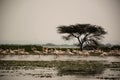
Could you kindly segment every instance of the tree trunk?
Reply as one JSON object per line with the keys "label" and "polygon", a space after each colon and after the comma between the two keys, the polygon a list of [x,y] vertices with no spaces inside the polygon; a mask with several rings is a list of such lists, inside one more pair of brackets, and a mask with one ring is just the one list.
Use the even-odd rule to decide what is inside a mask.
{"label": "tree trunk", "polygon": [[77,38],[79,42],[80,51],[84,50],[83,49],[83,45],[79,38],[80,37]]}
{"label": "tree trunk", "polygon": [[84,45],[80,44],[80,51],[83,51],[83,46]]}

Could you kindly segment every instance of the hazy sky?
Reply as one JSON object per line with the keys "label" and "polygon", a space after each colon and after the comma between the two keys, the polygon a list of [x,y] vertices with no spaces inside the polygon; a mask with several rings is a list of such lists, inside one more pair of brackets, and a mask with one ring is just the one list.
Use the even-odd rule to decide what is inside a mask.
{"label": "hazy sky", "polygon": [[88,23],[102,26],[108,33],[103,41],[106,43],[113,43],[115,44],[120,43],[120,37],[119,39],[120,33],[119,35],[120,31],[120,0],[0,0],[0,43],[4,43],[31,44],[36,44],[51,43],[62,44],[64,43],[71,44],[75,42],[77,42],[77,40],[65,41],[61,38],[61,35],[57,33],[56,28],[57,26],[62,25],[67,25],[79,23],[81,24],[86,23]]}

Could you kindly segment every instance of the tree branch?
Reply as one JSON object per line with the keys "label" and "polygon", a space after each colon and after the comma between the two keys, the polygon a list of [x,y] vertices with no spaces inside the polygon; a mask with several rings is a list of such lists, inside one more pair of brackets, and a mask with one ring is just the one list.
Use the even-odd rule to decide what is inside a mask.
{"label": "tree branch", "polygon": [[77,36],[72,33],[70,34],[76,38],[79,38]]}

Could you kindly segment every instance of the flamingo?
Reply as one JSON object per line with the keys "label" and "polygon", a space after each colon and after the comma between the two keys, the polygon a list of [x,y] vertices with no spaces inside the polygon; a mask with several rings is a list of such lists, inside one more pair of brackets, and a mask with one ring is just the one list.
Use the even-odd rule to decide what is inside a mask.
{"label": "flamingo", "polygon": [[37,50],[33,50],[34,53],[40,54],[41,52]]}
{"label": "flamingo", "polygon": [[90,55],[88,51],[83,51],[83,55],[85,56],[89,56]]}
{"label": "flamingo", "polygon": [[67,48],[67,53],[73,55],[75,53],[73,53],[68,49]]}
{"label": "flamingo", "polygon": [[99,55],[102,57],[109,55],[107,54],[109,53],[103,52],[103,53]]}
{"label": "flamingo", "polygon": [[59,54],[59,52],[56,48],[53,53],[57,55]]}
{"label": "flamingo", "polygon": [[14,50],[11,50],[10,48],[10,53],[13,54],[15,54]]}

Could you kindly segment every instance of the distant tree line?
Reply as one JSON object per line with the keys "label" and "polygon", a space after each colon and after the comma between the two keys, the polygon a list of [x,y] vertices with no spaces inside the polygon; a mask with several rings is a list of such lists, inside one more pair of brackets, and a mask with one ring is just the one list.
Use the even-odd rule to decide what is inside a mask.
{"label": "distant tree line", "polygon": [[116,50],[120,50],[120,45],[116,44],[118,45],[106,44],[99,44],[99,46],[85,46],[84,49],[91,50],[96,49],[94,50],[99,49],[105,51]]}
{"label": "distant tree line", "polygon": [[[6,44],[4,45],[0,45],[0,49],[6,50],[7,49],[13,49],[11,50],[18,49],[25,49],[25,51],[32,52],[32,48],[36,49],[37,50],[42,51],[43,47],[44,46],[38,45],[14,45],[10,44]],[[120,50],[120,45],[104,44],[100,44],[99,46],[86,46],[85,45],[84,50],[95,50],[99,49],[105,51],[116,50]],[[66,51],[68,49],[70,49],[72,52],[73,48],[66,48],[62,47],[64,48],[58,48],[56,47],[57,50],[61,50]],[[79,50],[79,48],[74,48],[75,49]],[[51,49],[55,49],[53,48],[49,48],[49,50]]]}
{"label": "distant tree line", "polygon": [[33,47],[34,48],[37,50],[41,51],[42,50],[42,46],[40,45],[18,45],[10,44],[6,44],[4,45],[0,45],[0,49],[5,49],[3,50],[9,49],[13,49],[11,50],[18,49],[25,49],[25,51],[31,52]]}

